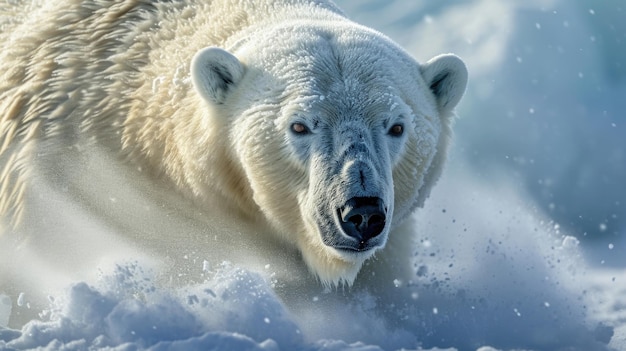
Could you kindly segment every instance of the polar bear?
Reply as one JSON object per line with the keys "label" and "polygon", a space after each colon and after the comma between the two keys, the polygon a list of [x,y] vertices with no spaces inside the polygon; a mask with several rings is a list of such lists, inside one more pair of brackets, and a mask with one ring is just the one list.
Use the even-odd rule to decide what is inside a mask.
{"label": "polar bear", "polygon": [[[100,226],[130,235],[150,229],[152,242],[170,240],[163,245],[170,256],[174,246],[181,244],[174,233],[184,233],[198,242],[223,239],[222,258],[260,255],[260,246],[276,247],[272,259],[292,251],[323,286],[352,285],[365,262],[375,255],[383,271],[398,270],[398,260],[411,252],[409,231],[399,229],[404,220],[424,202],[441,173],[450,141],[454,110],[465,91],[468,73],[462,59],[448,53],[421,64],[383,34],[350,21],[332,2],[320,0],[212,1],[190,0],[171,2],[128,0],[118,2],[50,0],[44,3],[14,2],[3,4],[0,61],[3,67],[0,83],[0,159],[2,163],[0,198],[6,276],[16,247],[43,242],[54,224],[73,243],[84,239],[86,224],[59,225],[54,205],[33,205],[51,194],[74,202],[73,208],[97,217]],[[209,232],[205,229],[216,206],[250,224],[249,232]],[[228,240],[248,236],[255,244],[228,247]],[[39,259],[60,245],[57,240],[40,252]],[[77,248],[74,255],[95,256],[91,247],[88,254]],[[119,200],[136,192],[135,201]],[[116,182],[104,176],[110,173],[118,176]],[[176,231],[172,223],[185,223]]]}
{"label": "polar bear", "polygon": [[195,88],[206,104],[208,123],[230,131],[232,144],[226,147],[232,154],[226,161],[237,160],[241,169],[224,177],[217,177],[212,183],[216,190],[233,188],[220,182],[225,179],[247,185],[247,190],[227,193],[228,197],[247,213],[260,215],[276,229],[275,233],[298,247],[309,268],[326,284],[352,283],[364,261],[385,246],[391,231],[417,207],[421,205],[439,175],[449,138],[451,112],[464,92],[467,76],[462,60],[452,55],[438,56],[421,67],[387,39],[376,33],[353,24],[341,23],[314,25],[279,27],[267,33],[278,42],[279,50],[269,50],[247,56],[258,43],[240,43],[234,54],[221,48],[209,47],[197,53],[191,63],[191,77]]}

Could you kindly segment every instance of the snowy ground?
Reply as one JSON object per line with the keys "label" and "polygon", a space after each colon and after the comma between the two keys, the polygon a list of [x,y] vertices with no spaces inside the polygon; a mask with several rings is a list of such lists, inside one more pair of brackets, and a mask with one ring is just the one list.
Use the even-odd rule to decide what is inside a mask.
{"label": "snowy ground", "polygon": [[626,189],[622,184],[626,176],[626,60],[626,6],[619,0],[535,0],[522,2],[505,0],[423,1],[337,1],[355,20],[383,31],[409,49],[421,62],[440,52],[454,52],[464,57],[472,73],[467,98],[460,107],[456,142],[446,174],[412,224],[421,239],[415,243],[415,281],[392,281],[400,291],[410,291],[416,303],[398,317],[400,328],[384,326],[368,298],[361,296],[348,306],[334,306],[330,315],[323,294],[311,300],[312,314],[300,317],[287,311],[273,291],[270,278],[226,264],[213,267],[196,261],[195,267],[202,280],[176,289],[166,289],[157,283],[147,263],[122,261],[102,268],[98,279],[68,285],[63,292],[49,296],[50,307],[21,328],[7,328],[9,314],[33,314],[29,290],[14,301],[0,294],[0,349],[78,350],[93,349],[128,350],[386,350],[401,347],[418,350],[626,350]]}

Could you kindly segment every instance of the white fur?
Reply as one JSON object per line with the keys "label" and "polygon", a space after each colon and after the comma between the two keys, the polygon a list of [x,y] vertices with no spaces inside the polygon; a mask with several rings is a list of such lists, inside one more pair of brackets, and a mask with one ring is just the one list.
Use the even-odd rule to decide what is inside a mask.
{"label": "white fur", "polygon": [[236,58],[225,50],[215,47],[209,47],[198,52],[194,57],[191,63],[191,77],[196,89],[201,96],[208,101],[214,104],[221,104],[229,90],[233,88],[241,79],[244,73],[244,68]]}
{"label": "white fur", "polygon": [[464,93],[468,78],[465,66],[461,59],[455,55],[451,54],[442,54],[431,59],[422,66],[421,70],[425,80],[437,97],[440,108],[446,112],[450,112],[460,101]]}
{"label": "white fur", "polygon": [[[288,0],[234,2],[225,0],[172,2],[124,1],[114,4],[104,0],[58,1],[39,8],[3,7],[11,19],[1,36],[0,64],[4,65],[0,82],[0,183],[0,209],[4,216],[1,238],[4,261],[17,248],[33,253],[39,237],[62,232],[66,240],[82,235],[80,229],[44,224],[39,189],[48,189],[94,218],[101,232],[129,238],[159,261],[178,261],[171,272],[186,264],[179,259],[192,249],[216,262],[229,258],[256,270],[267,262],[284,263],[285,280],[311,280],[305,275],[293,275],[294,270],[307,268],[326,285],[353,284],[364,262],[376,253],[382,271],[394,270],[407,253],[395,248],[407,247],[411,239],[396,232],[403,219],[423,203],[440,174],[450,138],[453,110],[464,92],[468,74],[462,61],[453,55],[439,56],[422,66],[384,35],[350,21],[328,1]],[[385,228],[367,251],[340,251],[321,240],[349,240],[337,224],[336,209],[352,197],[380,197],[389,211]],[[311,132],[300,136],[291,130],[293,122],[305,125]],[[405,126],[402,136],[392,136],[388,129],[396,123]],[[96,253],[84,258],[84,262],[96,263],[103,256]],[[54,261],[59,254],[55,250],[42,256]],[[7,267],[0,278],[13,274]],[[19,291],[17,283],[8,290]]]}

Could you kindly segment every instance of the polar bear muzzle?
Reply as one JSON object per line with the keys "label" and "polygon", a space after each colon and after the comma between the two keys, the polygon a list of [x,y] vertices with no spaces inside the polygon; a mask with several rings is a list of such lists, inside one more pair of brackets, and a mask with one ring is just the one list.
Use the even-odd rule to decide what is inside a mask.
{"label": "polar bear muzzle", "polygon": [[357,240],[357,245],[353,250],[360,251],[370,249],[372,245],[368,245],[368,242],[382,233],[385,227],[387,211],[387,207],[384,204],[383,200],[377,197],[355,197],[350,199],[342,206],[337,211],[340,220],[341,228],[348,236]]}

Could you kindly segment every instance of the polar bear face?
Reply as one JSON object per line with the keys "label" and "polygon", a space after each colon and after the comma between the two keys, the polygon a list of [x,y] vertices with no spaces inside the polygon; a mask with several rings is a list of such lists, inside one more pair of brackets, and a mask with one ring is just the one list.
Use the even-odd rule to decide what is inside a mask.
{"label": "polar bear face", "polygon": [[312,25],[295,28],[279,28],[267,34],[266,40],[244,43],[231,53],[219,48],[207,48],[197,54],[192,63],[192,78],[196,89],[208,104],[209,122],[225,126],[223,137],[228,139],[232,154],[249,184],[250,193],[235,194],[239,203],[250,203],[247,212],[259,212],[275,229],[279,236],[298,247],[309,268],[326,284],[352,283],[364,261],[384,247],[392,229],[424,200],[439,174],[448,140],[451,112],[464,92],[467,76],[464,64],[457,57],[450,55],[438,57],[421,66],[388,39],[373,31],[352,24],[333,27]]}

